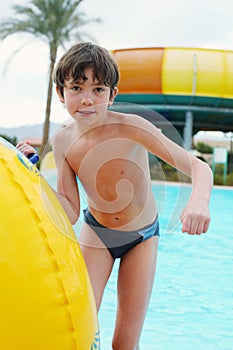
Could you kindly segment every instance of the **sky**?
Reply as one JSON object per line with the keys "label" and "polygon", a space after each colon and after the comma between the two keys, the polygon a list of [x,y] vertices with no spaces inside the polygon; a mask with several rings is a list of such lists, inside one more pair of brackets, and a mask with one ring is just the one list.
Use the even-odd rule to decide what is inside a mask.
{"label": "sky", "polygon": [[[141,1],[131,0],[119,0],[115,1],[105,0],[83,0],[80,9],[90,18],[100,17],[102,20],[101,24],[93,23],[81,29],[94,37],[95,41],[100,45],[108,49],[115,49],[135,47],[188,47],[233,50],[233,22],[232,18],[233,0],[145,0]],[[44,122],[49,58],[46,44],[28,35],[17,34],[9,37],[0,43],[0,127],[11,127]],[[61,106],[54,89],[51,114],[51,121],[61,123],[69,118]],[[13,15],[11,8],[12,4],[24,5],[28,4],[28,0],[1,0],[0,5],[0,21]],[[14,52],[23,46],[23,48],[14,56]],[[59,58],[64,51],[60,50],[58,54]]]}

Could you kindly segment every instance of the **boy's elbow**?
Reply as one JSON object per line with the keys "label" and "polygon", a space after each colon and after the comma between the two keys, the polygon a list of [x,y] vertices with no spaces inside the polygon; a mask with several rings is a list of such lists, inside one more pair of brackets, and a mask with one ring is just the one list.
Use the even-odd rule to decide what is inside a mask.
{"label": "boy's elbow", "polygon": [[65,210],[69,220],[72,225],[76,224],[77,220],[78,222],[79,216],[79,211],[77,212],[74,210],[70,208],[67,210]]}
{"label": "boy's elbow", "polygon": [[77,221],[79,217],[80,211],[79,203],[75,205],[72,203],[65,197],[61,194],[57,192],[55,192],[59,201],[63,208],[71,224],[74,225]]}
{"label": "boy's elbow", "polygon": [[79,216],[77,215],[73,215],[69,217],[68,215],[70,221],[72,225],[76,224],[76,223],[78,220]]}
{"label": "boy's elbow", "polygon": [[208,172],[212,174],[212,170],[209,164],[206,162],[202,160],[198,159],[199,161],[200,162],[201,162],[204,169]]}
{"label": "boy's elbow", "polygon": [[194,163],[193,169],[198,171],[198,172],[201,176],[202,174],[204,178],[209,178],[213,183],[213,173],[211,168],[209,164],[206,162],[197,158],[196,157],[195,165]]}

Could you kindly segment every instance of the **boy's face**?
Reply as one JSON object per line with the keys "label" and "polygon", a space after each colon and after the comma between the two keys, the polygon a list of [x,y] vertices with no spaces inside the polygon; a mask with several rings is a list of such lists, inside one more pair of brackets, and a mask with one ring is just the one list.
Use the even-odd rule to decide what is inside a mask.
{"label": "boy's face", "polygon": [[97,80],[93,78],[93,68],[87,68],[84,73],[87,79],[74,82],[72,78],[66,81],[63,92],[64,98],[60,93],[58,89],[57,90],[61,103],[65,103],[68,112],[74,119],[78,120],[86,118],[90,120],[103,117],[106,115],[107,108],[111,106],[117,93],[117,88],[115,88],[112,95],[110,93],[110,88]]}

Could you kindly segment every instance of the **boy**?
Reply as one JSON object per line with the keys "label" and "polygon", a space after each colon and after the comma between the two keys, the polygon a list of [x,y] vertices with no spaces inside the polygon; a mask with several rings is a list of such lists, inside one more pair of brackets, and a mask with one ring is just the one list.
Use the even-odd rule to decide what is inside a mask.
{"label": "boy", "polygon": [[[201,234],[207,231],[210,220],[208,206],[212,185],[212,174],[209,166],[188,153],[182,148],[167,138],[151,123],[139,116],[109,111],[108,107],[112,105],[117,92],[117,86],[119,78],[118,67],[107,50],[91,43],[80,43],[73,45],[62,57],[55,68],[54,77],[57,93],[62,104],[64,104],[73,121],[59,130],[53,138],[53,149],[58,172],[57,195],[73,225],[78,220],[80,213],[80,200],[76,176],[78,176],[86,193],[88,206],[84,213],[84,221],[80,239],[80,243],[92,284],[98,311],[100,306],[104,290],[116,258],[121,258],[118,276],[118,301],[116,322],[112,345],[113,350],[128,350],[139,349],[139,341],[151,293],[155,271],[159,232],[159,226],[155,200],[152,192],[148,161],[148,151],[175,167],[192,178],[193,190],[188,203],[181,214],[182,231],[191,234]],[[29,145],[20,143],[17,147],[27,154],[32,151]]]}

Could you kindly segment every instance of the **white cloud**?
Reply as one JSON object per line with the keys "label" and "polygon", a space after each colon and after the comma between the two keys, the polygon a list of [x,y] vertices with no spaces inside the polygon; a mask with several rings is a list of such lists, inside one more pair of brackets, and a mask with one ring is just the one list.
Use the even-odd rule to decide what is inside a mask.
{"label": "white cloud", "polygon": [[[189,46],[207,47],[217,48],[214,43],[219,42],[223,43],[227,38],[228,33],[232,33],[233,27],[231,16],[233,8],[233,3],[229,0],[218,1],[206,0],[193,0],[189,1],[185,0],[145,0],[141,3],[134,0],[121,0],[111,3],[111,6],[106,6],[107,0],[100,0],[96,2],[93,0],[87,0],[82,2],[82,9],[92,16],[98,15],[104,18],[102,25],[87,26],[96,36],[101,44],[112,49],[121,47],[144,46]],[[229,48],[233,47],[228,41]]]}

